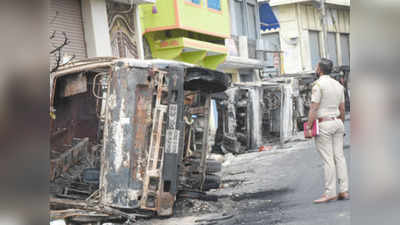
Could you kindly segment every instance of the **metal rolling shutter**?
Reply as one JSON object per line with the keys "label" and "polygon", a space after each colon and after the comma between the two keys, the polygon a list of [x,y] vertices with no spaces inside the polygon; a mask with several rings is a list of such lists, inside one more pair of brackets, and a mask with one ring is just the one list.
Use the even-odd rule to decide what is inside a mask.
{"label": "metal rolling shutter", "polygon": [[[69,55],[75,55],[75,59],[81,59],[86,58],[86,51],[84,35],[82,19],[81,4],[81,0],[50,0],[49,13],[49,33],[51,34],[54,30],[57,31],[56,37],[50,41],[50,49],[54,49],[54,46],[58,46],[62,44],[64,40],[63,31],[66,32],[68,38],[70,42],[70,44],[64,47],[62,53]],[[55,61],[55,57],[51,55],[50,60],[51,65],[54,65]],[[57,11],[58,15],[56,16]]]}

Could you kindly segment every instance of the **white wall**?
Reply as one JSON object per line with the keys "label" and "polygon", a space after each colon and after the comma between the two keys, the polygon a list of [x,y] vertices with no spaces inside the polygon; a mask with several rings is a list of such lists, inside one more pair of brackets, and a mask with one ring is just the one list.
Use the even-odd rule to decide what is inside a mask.
{"label": "white wall", "polygon": [[[300,3],[305,2],[309,2],[312,0],[270,0],[270,5],[273,6],[281,5],[286,4]],[[326,3],[331,4],[333,4],[345,6],[350,6],[350,0],[326,0]],[[266,0],[257,0],[260,2],[264,1]],[[316,1],[320,1],[318,0],[313,0]]]}
{"label": "white wall", "polygon": [[[327,27],[328,32],[342,32],[349,33],[350,19],[349,8],[341,7],[327,7]],[[303,26],[301,27],[304,29],[321,30],[320,21],[320,17],[319,10],[311,5],[299,4],[300,10],[300,17],[302,21]],[[336,21],[336,23],[333,22]]]}
{"label": "white wall", "polygon": [[302,62],[301,35],[300,37],[301,32],[295,4],[291,4],[289,5],[283,5],[278,7],[276,15],[280,24],[280,28],[279,31],[280,35],[281,49],[283,52],[283,61],[284,73],[296,73],[302,70]]}
{"label": "white wall", "polygon": [[[280,24],[278,31],[280,35],[281,49],[283,52],[283,61],[284,73],[291,73],[308,72],[313,71],[311,63],[311,57],[309,31],[312,30],[317,31],[321,31],[320,20],[320,15],[318,9],[309,4],[285,4],[273,7]],[[350,30],[350,8],[341,6],[335,7],[331,6],[328,10],[328,22],[327,31],[336,33],[337,53],[339,65],[341,65],[342,59],[340,41],[340,33],[344,33],[348,34]],[[321,55],[323,55],[324,49],[324,44],[322,40],[322,31],[320,37]],[[275,31],[266,31],[269,32],[277,32]]]}
{"label": "white wall", "polygon": [[[350,33],[350,8],[340,6],[338,7],[329,6],[327,10],[327,31],[330,32],[335,33],[336,39],[336,52],[331,54],[337,55],[339,65],[341,65],[342,61],[340,41],[340,33]],[[308,70],[312,70],[311,65],[309,45],[310,41],[308,35],[309,30],[321,31],[319,10],[314,7],[310,5],[302,4],[298,4],[299,10],[299,15],[300,21],[303,33],[303,37],[302,37],[304,45],[305,45],[303,57],[304,61],[304,66],[308,72]],[[326,49],[323,42],[322,37],[322,31],[320,37],[321,55],[323,55],[323,53]]]}
{"label": "white wall", "polygon": [[108,23],[107,15],[106,4],[105,0],[82,0],[82,12],[84,29],[87,52],[88,57],[97,57],[112,56],[111,44],[110,39]]}

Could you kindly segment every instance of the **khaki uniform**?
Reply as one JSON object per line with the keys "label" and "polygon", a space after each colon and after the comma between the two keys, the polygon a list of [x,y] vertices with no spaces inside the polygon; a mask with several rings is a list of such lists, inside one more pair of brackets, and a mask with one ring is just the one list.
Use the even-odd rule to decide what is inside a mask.
{"label": "khaki uniform", "polygon": [[[339,185],[339,192],[344,192],[348,191],[348,175],[346,161],[343,151],[343,146],[344,124],[340,119],[334,119],[336,120],[324,121],[319,124],[320,130],[320,135],[315,138],[316,147],[321,156],[323,162],[325,181],[325,193],[328,197],[332,197],[336,195],[336,177]],[[311,101],[320,104],[317,114],[318,114],[318,118],[329,117],[333,117],[337,118],[340,114],[339,108],[339,104],[344,102],[344,89],[342,85],[328,75],[324,75],[314,82],[312,90],[312,97]]]}

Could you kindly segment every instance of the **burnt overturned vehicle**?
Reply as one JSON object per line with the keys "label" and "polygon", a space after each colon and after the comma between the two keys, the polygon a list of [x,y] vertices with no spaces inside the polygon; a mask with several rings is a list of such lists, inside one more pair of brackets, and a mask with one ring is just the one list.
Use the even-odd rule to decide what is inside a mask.
{"label": "burnt overturned vehicle", "polygon": [[147,216],[149,211],[162,216],[173,215],[173,206],[178,192],[202,192],[219,187],[220,179],[215,173],[220,171],[221,167],[219,163],[207,158],[213,143],[209,126],[212,93],[224,91],[228,85],[228,77],[223,73],[176,62],[159,60],[141,61],[130,59],[95,58],[66,65],[51,76],[51,104],[50,108],[51,124],[51,137],[50,206],[52,219],[62,218],[77,222],[103,222],[113,220],[134,220],[136,216]]}
{"label": "burnt overturned vehicle", "polygon": [[222,153],[231,152],[236,154],[260,147],[265,144],[272,143],[287,142],[296,131],[296,115],[293,113],[296,106],[296,98],[299,96],[298,89],[295,88],[297,84],[296,80],[292,79],[285,79],[283,80],[274,80],[255,83],[239,83],[230,88],[225,92],[226,98],[224,99],[216,97],[218,109],[218,116],[220,125],[217,132],[216,143],[220,146]]}
{"label": "burnt overturned vehicle", "polygon": [[[296,133],[303,130],[303,123],[307,121],[309,111],[311,103],[311,91],[313,82],[317,79],[315,74],[289,74],[266,79],[255,83],[236,83],[226,91],[213,96],[217,103],[219,125],[216,136],[216,144],[214,150],[225,153],[229,152],[237,154],[256,149],[263,145],[278,144],[283,144],[293,139]],[[350,111],[350,103],[349,76],[350,68],[343,66],[335,69],[331,76],[339,81],[345,88],[346,110]]]}

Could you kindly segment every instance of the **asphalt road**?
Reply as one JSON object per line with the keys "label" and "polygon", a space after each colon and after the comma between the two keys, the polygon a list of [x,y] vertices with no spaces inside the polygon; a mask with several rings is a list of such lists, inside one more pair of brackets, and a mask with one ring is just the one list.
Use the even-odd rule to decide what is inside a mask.
{"label": "asphalt road", "polygon": [[[138,221],[139,224],[164,225],[181,224],[188,225],[192,224],[199,225],[232,225],[237,224],[258,225],[350,225],[350,201],[336,201],[324,204],[313,204],[313,200],[321,196],[323,192],[323,175],[322,162],[313,142],[304,140],[289,143],[283,146],[274,146],[272,150],[261,152],[255,152],[236,156],[226,155],[221,174],[223,178],[223,187],[217,190],[210,191],[209,194],[219,196],[218,202],[211,202],[193,201],[189,203],[183,203],[176,213],[174,217],[166,219],[158,219],[147,221]],[[349,134],[345,138],[345,154],[349,166],[350,160]],[[349,133],[349,122],[347,121],[345,130]],[[221,218],[226,218],[216,221],[212,219]]]}
{"label": "asphalt road", "polygon": [[[231,167],[227,166],[228,171],[234,167],[241,168],[250,168],[250,171],[256,176],[248,176],[250,180],[250,185],[243,184],[241,188],[235,186],[228,202],[225,198],[225,204],[229,206],[229,201],[233,200],[232,209],[229,213],[235,216],[229,221],[221,222],[217,224],[247,224],[251,225],[262,224],[308,225],[345,225],[350,224],[350,201],[337,201],[324,204],[313,204],[312,201],[320,196],[323,191],[323,177],[322,162],[319,155],[316,151],[313,143],[309,143],[303,142],[285,149],[273,151],[270,153],[251,153],[252,157],[247,156],[247,159],[242,164],[235,160],[232,164]],[[347,134],[345,140],[345,155],[349,166],[350,160],[349,134]],[[346,125],[347,131],[349,131],[349,123],[347,120]],[[240,163],[235,166],[235,162]],[[234,189],[238,189],[236,193]]]}

